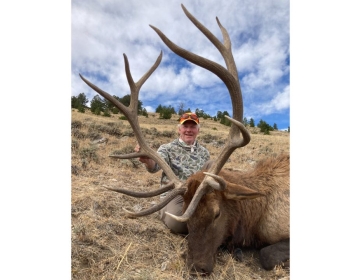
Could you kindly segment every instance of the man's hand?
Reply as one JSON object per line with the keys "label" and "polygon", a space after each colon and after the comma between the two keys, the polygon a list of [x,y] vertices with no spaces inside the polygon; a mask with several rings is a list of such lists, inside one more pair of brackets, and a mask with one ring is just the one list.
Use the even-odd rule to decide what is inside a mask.
{"label": "man's hand", "polygon": [[[147,167],[148,169],[152,169],[154,167],[155,163],[152,159],[146,156],[140,156],[139,159],[140,162],[144,163]],[[140,144],[137,144],[134,149],[135,152],[140,152],[141,148],[139,145]]]}

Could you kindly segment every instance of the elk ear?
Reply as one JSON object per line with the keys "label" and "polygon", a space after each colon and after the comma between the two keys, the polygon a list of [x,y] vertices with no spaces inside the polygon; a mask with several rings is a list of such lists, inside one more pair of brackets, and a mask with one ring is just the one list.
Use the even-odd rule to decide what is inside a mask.
{"label": "elk ear", "polygon": [[249,199],[253,199],[261,196],[265,195],[255,190],[253,190],[249,188],[242,185],[233,184],[228,182],[227,185],[226,189],[224,190],[224,194],[227,199],[240,200]]}

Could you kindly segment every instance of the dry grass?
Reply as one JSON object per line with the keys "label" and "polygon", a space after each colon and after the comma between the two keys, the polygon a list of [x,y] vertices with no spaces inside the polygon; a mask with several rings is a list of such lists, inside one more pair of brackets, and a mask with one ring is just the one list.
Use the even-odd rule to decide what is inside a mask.
{"label": "dry grass", "polygon": [[[136,141],[126,120],[120,120],[117,115],[109,118],[97,116],[87,112],[83,114],[72,110],[72,193],[71,202],[72,224],[72,279],[128,279],[198,279],[189,275],[183,257],[187,242],[184,236],[172,234],[159,219],[157,214],[135,219],[125,217],[122,207],[134,210],[149,207],[158,201],[157,197],[150,199],[137,199],[108,191],[101,185],[118,186],[140,191],[158,188],[160,173],[150,175],[137,160],[114,160],[107,156],[114,152],[130,152],[135,145]],[[237,262],[226,252],[218,252],[217,261],[213,274],[205,279],[289,279],[290,271],[279,267],[271,271],[266,271],[260,267],[257,250],[244,251],[244,262]],[[257,161],[270,155],[289,151],[289,132],[271,132],[271,135],[261,135],[255,127],[251,132],[252,139],[249,145],[234,152],[225,167],[245,170],[251,168]],[[176,137],[176,116],[171,120],[160,120],[157,116],[150,114],[148,118],[140,116],[140,123],[145,136],[155,150],[160,144],[169,142]],[[201,130],[199,139],[209,150],[212,158],[219,154],[222,144],[226,139],[229,128],[211,120],[201,120]],[[92,142],[100,139],[100,143],[96,144]]]}

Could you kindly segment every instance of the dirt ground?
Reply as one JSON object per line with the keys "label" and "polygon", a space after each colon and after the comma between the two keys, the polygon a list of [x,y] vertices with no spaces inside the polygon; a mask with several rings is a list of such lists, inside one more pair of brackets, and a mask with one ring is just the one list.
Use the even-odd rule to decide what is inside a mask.
{"label": "dirt ground", "polygon": [[[128,160],[112,159],[107,155],[114,153],[127,153],[133,150],[136,140],[127,121],[119,119],[119,114],[108,117],[94,115],[89,112],[80,113],[72,109],[72,153],[71,168],[72,176],[71,216],[71,246],[72,258],[71,265],[72,279],[127,279],[198,279],[189,275],[183,255],[186,248],[186,236],[172,234],[160,220],[157,213],[135,219],[126,217],[123,208],[135,211],[148,208],[158,202],[158,197],[150,198],[134,198],[107,190],[102,186],[116,186],[137,191],[153,190],[158,188],[161,173],[149,174],[137,159]],[[218,251],[215,270],[207,279],[289,279],[291,270],[277,267],[268,272],[260,267],[257,250],[244,250],[243,262],[237,262],[228,252]],[[224,167],[245,170],[251,168],[259,160],[268,156],[290,151],[290,132],[275,131],[268,135],[261,134],[257,128],[249,128],[252,138],[250,144],[234,152]],[[169,142],[177,137],[176,128],[176,115],[170,120],[160,120],[156,114],[149,114],[148,118],[141,116],[139,120],[144,135],[155,150],[161,144]],[[229,128],[215,121],[201,119],[201,129],[198,140],[210,151],[212,159],[218,155],[224,142],[226,141]]]}

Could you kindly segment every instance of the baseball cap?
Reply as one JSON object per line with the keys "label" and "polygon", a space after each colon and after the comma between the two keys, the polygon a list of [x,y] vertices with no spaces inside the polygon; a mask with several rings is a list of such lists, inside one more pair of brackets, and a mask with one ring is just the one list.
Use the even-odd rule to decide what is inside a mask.
{"label": "baseball cap", "polygon": [[190,120],[196,123],[197,124],[199,124],[199,119],[195,113],[187,112],[188,113],[184,113],[180,118],[180,124],[183,124],[185,121]]}

